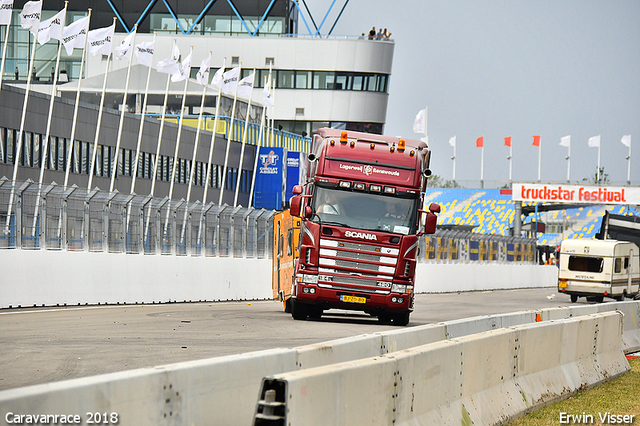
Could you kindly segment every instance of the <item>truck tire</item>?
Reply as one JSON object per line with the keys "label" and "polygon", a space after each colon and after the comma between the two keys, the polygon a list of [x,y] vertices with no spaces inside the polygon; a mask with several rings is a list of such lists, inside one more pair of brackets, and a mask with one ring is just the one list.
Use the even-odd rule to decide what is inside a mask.
{"label": "truck tire", "polygon": [[307,304],[301,303],[296,300],[291,300],[291,313],[292,317],[296,320],[306,320],[309,314],[309,310]]}
{"label": "truck tire", "polygon": [[410,320],[410,312],[406,312],[394,314],[392,315],[393,325],[400,326],[407,326]]}

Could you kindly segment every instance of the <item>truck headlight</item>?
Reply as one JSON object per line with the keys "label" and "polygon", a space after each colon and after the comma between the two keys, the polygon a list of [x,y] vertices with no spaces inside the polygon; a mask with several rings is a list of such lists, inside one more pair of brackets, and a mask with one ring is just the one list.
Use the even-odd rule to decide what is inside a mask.
{"label": "truck headlight", "polygon": [[391,292],[402,293],[407,293],[407,290],[408,286],[406,285],[399,284],[393,283],[391,287]]}

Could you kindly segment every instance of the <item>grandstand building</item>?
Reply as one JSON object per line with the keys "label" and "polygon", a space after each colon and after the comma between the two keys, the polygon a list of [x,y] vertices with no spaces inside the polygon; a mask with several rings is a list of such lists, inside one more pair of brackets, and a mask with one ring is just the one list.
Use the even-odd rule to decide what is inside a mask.
{"label": "grandstand building", "polygon": [[[240,204],[248,204],[262,103],[262,88],[270,69],[273,77],[275,105],[266,111],[275,131],[268,143],[296,151],[308,150],[309,135],[319,127],[330,127],[378,133],[383,133],[394,47],[393,40],[369,40],[359,36],[333,35],[326,15],[327,27],[317,27],[314,19],[305,18],[299,2],[290,0],[179,1],[135,0],[126,1],[92,0],[68,5],[67,23],[86,16],[91,7],[91,29],[107,27],[117,18],[115,47],[137,26],[135,44],[157,38],[153,64],[170,57],[174,40],[184,58],[193,46],[191,77],[195,77],[201,60],[212,54],[211,75],[225,62],[226,68],[241,66],[243,77],[256,72],[251,109],[247,113],[247,102],[240,100],[234,117],[242,121],[231,126],[227,119],[232,115],[232,98],[222,97],[222,114],[228,121],[216,129],[213,168],[209,185],[212,189],[209,200],[216,200],[223,184],[225,189],[223,202],[232,203],[238,174],[240,174]],[[19,158],[18,180],[32,179],[37,182],[57,48],[54,40],[36,49],[33,70],[29,70],[32,35],[21,28],[18,14],[25,2],[15,1],[0,102],[0,176],[12,176],[15,146],[22,116],[23,92],[30,71],[34,78],[25,127],[25,147]],[[63,97],[55,102],[55,122],[47,154],[45,182],[63,182],[69,151],[72,157],[70,184],[87,187],[102,84],[108,57],[88,55],[82,76],[80,75],[81,49],[75,49],[72,55],[61,54],[60,76],[70,82],[58,86],[56,92]],[[146,68],[134,60],[126,104],[126,115],[120,151],[115,150],[127,62],[113,59],[110,65],[97,165],[91,185],[107,190],[111,178],[109,165],[118,154],[118,166],[115,190],[130,193],[140,117],[133,113],[140,112],[146,83]],[[147,112],[156,115],[145,119],[136,193],[149,192],[159,129],[158,116],[162,111],[166,77],[153,71],[149,92]],[[203,193],[212,120],[208,118],[195,164],[191,159],[197,132],[193,127],[182,130],[173,198],[185,198],[190,169],[196,169],[196,188],[191,200],[201,199]],[[177,125],[168,123],[162,139],[156,196],[167,195],[178,130]],[[202,88],[194,80],[189,83],[184,111],[191,120],[199,113]],[[171,84],[167,112],[176,116],[180,111],[184,83]],[[73,109],[80,76],[82,94],[75,142],[70,143]],[[42,20],[49,18],[65,7],[63,0],[43,0]],[[210,117],[215,112],[216,94],[210,89],[203,112]],[[244,119],[251,123],[246,148],[241,142]],[[227,141],[230,145],[227,175],[222,177]],[[1,41],[6,37],[3,26]]]}

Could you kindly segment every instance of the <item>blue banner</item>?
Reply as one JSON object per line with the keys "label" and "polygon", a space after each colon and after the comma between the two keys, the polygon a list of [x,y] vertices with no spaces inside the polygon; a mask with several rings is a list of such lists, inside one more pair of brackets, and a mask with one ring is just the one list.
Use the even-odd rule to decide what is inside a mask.
{"label": "blue banner", "polygon": [[287,153],[284,148],[270,147],[261,147],[259,152],[258,165],[254,196],[254,208],[259,208],[283,210],[285,201],[286,167],[282,166],[286,164],[287,158]]}

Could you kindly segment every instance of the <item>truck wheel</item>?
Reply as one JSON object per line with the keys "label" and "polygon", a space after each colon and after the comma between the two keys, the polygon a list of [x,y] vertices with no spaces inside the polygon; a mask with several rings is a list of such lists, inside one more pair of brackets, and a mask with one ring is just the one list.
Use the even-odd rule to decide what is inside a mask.
{"label": "truck wheel", "polygon": [[410,319],[410,312],[402,312],[404,313],[393,314],[392,318],[393,320],[393,325],[400,326],[405,326],[409,323]]}
{"label": "truck wheel", "polygon": [[289,298],[284,301],[284,309],[285,313],[291,313],[292,309],[291,308],[292,303],[291,302],[291,298]]}
{"label": "truck wheel", "polygon": [[633,299],[636,300],[640,300],[640,292],[638,293],[636,293]]}
{"label": "truck wheel", "polygon": [[570,295],[570,299],[572,303],[576,303],[578,299],[578,296],[576,295]]}
{"label": "truck wheel", "polygon": [[294,300],[291,300],[291,311],[292,317],[296,320],[306,320],[306,319],[308,315],[308,309],[307,305],[304,304]]}

